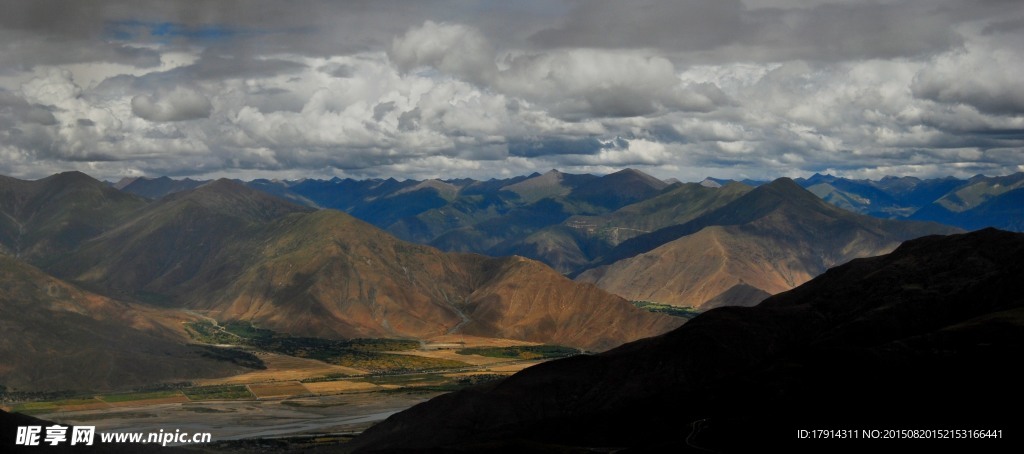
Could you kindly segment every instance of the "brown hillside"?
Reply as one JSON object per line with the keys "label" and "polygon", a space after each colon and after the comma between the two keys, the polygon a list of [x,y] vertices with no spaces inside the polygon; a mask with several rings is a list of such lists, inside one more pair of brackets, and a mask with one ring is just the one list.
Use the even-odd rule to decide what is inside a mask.
{"label": "brown hillside", "polygon": [[182,322],[195,319],[178,311],[142,307],[113,300],[88,292],[52,277],[26,263],[0,254],[0,354],[0,383],[15,391],[59,390],[96,390],[115,389],[204,376],[210,377],[228,375],[243,369],[230,363],[217,361],[205,355],[204,350],[186,345],[187,337],[182,329]]}
{"label": "brown hillside", "polygon": [[[829,205],[787,179],[781,179],[752,191],[730,203],[689,223],[673,228],[683,233],[646,252],[582,273],[576,280],[594,283],[603,289],[630,299],[704,308],[722,305],[753,305],[766,296],[796,287],[832,267],[856,258],[880,255],[890,252],[903,241],[930,234],[949,234],[960,230],[932,223],[887,220],[851,213]],[[648,235],[655,238],[663,231]],[[637,244],[646,238],[637,236]]]}
{"label": "brown hillside", "polygon": [[798,438],[797,431],[815,428],[855,430],[895,427],[932,430],[947,427],[983,427],[994,432],[965,442],[965,449],[989,452],[1019,452],[1021,438],[1013,435],[1020,420],[1011,412],[992,410],[1018,408],[1024,401],[1016,362],[1024,350],[1024,297],[1019,289],[1024,270],[1019,264],[1024,255],[1024,235],[988,230],[959,235],[933,236],[906,242],[890,255],[856,260],[835,268],[796,289],[774,296],[754,308],[727,307],[708,311],[668,334],[632,343],[599,355],[568,358],[532,367],[502,381],[447,394],[390,417],[345,446],[358,452],[591,452],[611,446],[618,452],[815,452],[865,452],[892,445],[948,447],[957,440],[908,435],[904,440],[858,437]]}
{"label": "brown hillside", "polygon": [[[334,338],[373,337],[425,338],[464,330],[478,335],[560,343],[593,350],[660,333],[679,325],[679,319],[635,310],[626,302],[598,290],[569,281],[541,264],[510,266],[517,259],[492,259],[476,255],[444,253],[430,247],[403,242],[372,226],[336,210],[308,212],[226,180],[164,198],[133,221],[88,243],[63,268],[64,275],[98,288],[165,305],[207,310],[215,318],[249,320],[260,326],[297,335]],[[509,272],[528,268],[530,272]]]}

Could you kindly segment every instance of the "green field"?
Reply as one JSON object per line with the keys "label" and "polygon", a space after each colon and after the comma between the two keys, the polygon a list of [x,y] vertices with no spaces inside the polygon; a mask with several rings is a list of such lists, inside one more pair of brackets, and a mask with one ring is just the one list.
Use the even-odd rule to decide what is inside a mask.
{"label": "green field", "polygon": [[675,306],[647,301],[632,301],[631,303],[636,307],[650,312],[661,313],[672,316],[690,319],[692,319],[701,313],[692,307]]}
{"label": "green field", "polygon": [[315,383],[320,382],[335,381],[343,379],[349,377],[349,374],[337,373],[332,373],[323,376],[317,377],[313,377],[307,378],[300,380],[300,383]]}
{"label": "green field", "polygon": [[241,338],[254,340],[259,339],[269,339],[275,336],[275,331],[255,327],[251,323],[242,321],[230,321],[223,324],[224,330],[231,334]]}
{"label": "green field", "polygon": [[47,413],[57,411],[60,407],[76,405],[80,405],[95,404],[100,402],[95,398],[78,398],[74,399],[67,399],[48,401],[25,402],[14,405],[12,411],[25,414],[34,414]]}
{"label": "green field", "polygon": [[243,345],[267,351],[291,356],[314,359],[326,362],[368,371],[372,373],[391,373],[438,370],[463,367],[468,365],[458,361],[385,353],[389,352],[413,350],[419,347],[419,342],[410,340],[396,339],[355,339],[337,340],[307,337],[296,337],[253,326],[250,322],[237,321],[227,322],[222,326],[205,321],[186,323],[186,329],[194,339],[200,342],[218,344]]}
{"label": "green field", "polygon": [[534,359],[557,358],[572,356],[580,353],[579,349],[554,345],[541,345],[539,346],[521,346],[499,347],[476,347],[460,349],[456,351],[457,354],[466,355],[477,355],[489,357],[515,359],[527,360]]}
{"label": "green field", "polygon": [[470,366],[463,362],[445,359],[396,354],[369,352],[350,352],[331,358],[328,362],[367,371],[374,374],[380,374],[444,370]]}
{"label": "green field", "polygon": [[423,374],[384,375],[362,377],[358,380],[378,385],[395,385],[404,386],[428,383],[435,383],[440,384],[450,379],[440,374],[427,373]]}
{"label": "green field", "polygon": [[409,374],[373,376],[361,378],[358,380],[379,385],[399,386],[399,388],[382,391],[383,392],[450,392],[459,390],[466,387],[507,378],[506,374],[483,374],[458,377],[449,377],[439,374]]}
{"label": "green field", "polygon": [[105,395],[98,396],[99,399],[108,403],[113,403],[144,400],[160,399],[179,396],[183,393],[177,390],[169,390],[165,391],[143,392]]}
{"label": "green field", "polygon": [[183,389],[182,391],[189,399],[194,401],[205,400],[221,400],[244,399],[252,399],[256,397],[243,385],[225,385],[223,386],[212,386],[198,387]]}
{"label": "green field", "polygon": [[244,340],[236,335],[231,334],[221,327],[210,322],[206,321],[198,321],[194,322],[189,322],[184,325],[187,333],[195,340],[202,343],[211,344],[224,344],[237,345],[241,344]]}

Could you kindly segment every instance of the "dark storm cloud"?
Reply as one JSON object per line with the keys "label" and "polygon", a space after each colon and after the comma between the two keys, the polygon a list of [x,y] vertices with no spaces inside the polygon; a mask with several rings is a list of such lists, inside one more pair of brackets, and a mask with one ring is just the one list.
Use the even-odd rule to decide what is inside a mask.
{"label": "dark storm cloud", "polygon": [[187,136],[180,130],[176,129],[169,131],[160,130],[156,129],[153,129],[146,132],[144,136],[150,139],[164,140],[175,139],[185,139]]}
{"label": "dark storm cloud", "polygon": [[983,30],[984,34],[989,35],[1003,33],[1012,33],[1024,30],[1024,18],[1017,18],[995,22],[987,26]]}
{"label": "dark storm cloud", "polygon": [[979,78],[959,79],[947,79],[940,75],[924,74],[916,80],[912,87],[913,93],[916,97],[944,103],[964,104],[972,106],[983,112],[994,114],[1015,115],[1024,115],[1024,88],[1017,81],[1015,76],[1011,79],[996,80]]}
{"label": "dark storm cloud", "polygon": [[523,157],[557,156],[562,155],[592,155],[598,153],[601,149],[610,147],[609,143],[605,144],[593,137],[581,138],[569,138],[547,137],[545,138],[516,138],[508,140],[509,155]]}
{"label": "dark storm cloud", "polygon": [[381,121],[385,115],[394,110],[396,104],[393,102],[386,102],[384,103],[380,103],[375,106],[373,110],[373,117],[375,121]]}
{"label": "dark storm cloud", "polygon": [[348,78],[353,77],[354,73],[354,68],[350,65],[340,64],[338,65],[332,65],[328,67],[322,68],[323,71],[330,75],[334,77],[341,78]]}
{"label": "dark storm cloud", "polygon": [[[295,73],[306,68],[304,64],[278,59],[256,58],[249,56],[232,57],[220,55],[208,51],[201,54],[195,63],[165,71],[152,72],[141,76],[120,75],[106,79],[94,89],[94,93],[117,93],[127,89],[131,91],[146,93],[161,89],[166,90],[182,84],[191,84],[204,81],[218,82],[230,79],[268,77],[283,74]],[[280,98],[282,94],[287,94],[282,88],[275,91],[255,91],[254,95],[266,98],[275,97]]]}
{"label": "dark storm cloud", "polygon": [[944,2],[920,1],[885,4],[858,2],[818,5],[807,8],[755,8],[758,2],[745,3],[738,0],[647,0],[628,2],[599,0],[578,3],[562,24],[536,33],[529,40],[540,47],[655,48],[672,53],[695,53],[711,60],[738,58],[766,61],[785,59],[801,59],[833,61],[854,58],[881,58],[906,57],[935,53],[959,44],[963,40],[953,27],[958,21],[975,16],[978,9],[1001,10],[1002,5],[982,5],[972,8],[968,2]]}
{"label": "dark storm cloud", "polygon": [[686,51],[712,49],[731,42],[744,33],[743,5],[740,0],[653,1],[647,0],[624,2],[612,0],[580,1],[562,26],[541,31],[531,37],[532,42],[543,47],[634,47],[674,48]]}
{"label": "dark storm cloud", "polygon": [[160,65],[160,54],[154,50],[129,47],[112,43],[89,43],[57,37],[42,39],[30,39],[22,34],[0,32],[6,47],[0,54],[0,74],[16,71],[27,71],[41,65],[51,65],[96,62],[120,63],[141,68],[150,68]]}
{"label": "dark storm cloud", "polygon": [[132,113],[141,118],[155,122],[172,122],[199,119],[209,117],[212,110],[212,104],[206,96],[193,90],[179,87],[173,90],[152,96],[146,95],[140,95],[132,98],[131,107]]}
{"label": "dark storm cloud", "polygon": [[650,114],[657,111],[657,107],[652,99],[634,94],[624,90],[603,90],[587,93],[584,98],[589,108],[586,113],[585,117],[595,116],[600,117],[632,117]]}
{"label": "dark storm cloud", "polygon": [[7,90],[0,89],[0,118],[7,118],[12,126],[17,122],[25,122],[46,126],[58,124],[51,110],[43,106],[30,104],[25,99],[18,95]]}
{"label": "dark storm cloud", "polygon": [[412,110],[404,112],[398,116],[398,129],[402,131],[410,131],[418,129],[421,118],[421,111],[418,107]]}

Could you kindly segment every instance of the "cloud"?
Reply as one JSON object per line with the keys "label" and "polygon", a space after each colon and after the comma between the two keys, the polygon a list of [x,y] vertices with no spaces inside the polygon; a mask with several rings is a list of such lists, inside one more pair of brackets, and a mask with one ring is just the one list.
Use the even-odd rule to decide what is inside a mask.
{"label": "cloud", "polygon": [[[982,112],[997,114],[1024,115],[1024,87],[1020,83],[1020,74],[1024,74],[1024,63],[1019,52],[1003,49],[989,51],[968,47],[962,50],[936,57],[927,68],[916,75],[911,88],[916,97],[943,103],[958,103],[972,106]],[[969,77],[964,73],[969,68]]]}
{"label": "cloud", "polygon": [[695,0],[683,2],[668,0],[643,0],[628,2],[609,0],[595,0],[575,3],[562,22],[532,33],[528,41],[540,48],[656,49],[661,53],[695,63],[716,63],[742,61],[768,62],[790,60],[831,61],[880,58],[913,58],[938,54],[964,43],[964,34],[960,25],[981,19],[1005,17],[984,30],[991,33],[1005,30],[1013,33],[1019,24],[1019,5],[1009,1],[967,2],[952,0],[916,0],[895,2],[803,1],[746,2],[739,0]]}
{"label": "cloud", "polygon": [[187,6],[166,1],[0,2],[5,12],[0,25],[0,173],[37,177],[72,167],[112,179],[124,174],[307,176],[492,176],[542,171],[607,172],[628,164],[665,178],[742,177],[761,178],[824,171],[873,176],[884,169],[930,175],[1017,171],[1024,144],[1024,100],[1013,76],[1022,72],[1024,39],[1019,2],[934,0],[884,1],[867,4],[850,0],[547,2],[533,0],[474,8],[452,0],[340,2],[309,0],[297,6],[262,0],[205,2]]}
{"label": "cloud", "polygon": [[572,138],[549,137],[541,138],[513,138],[508,141],[509,155],[523,157],[553,156],[574,154],[581,155],[592,155],[597,153],[608,146],[594,137]]}
{"label": "cloud", "polygon": [[712,110],[715,106],[713,101],[699,91],[711,93],[713,89],[702,87],[698,90],[684,86],[677,76],[674,65],[665,58],[634,53],[578,49],[511,56],[502,63],[505,67],[494,84],[500,90],[546,106],[553,112],[565,118],[606,117],[630,117],[652,114],[664,108],[701,111]]}
{"label": "cloud", "polygon": [[412,28],[403,35],[394,39],[389,55],[401,70],[409,71],[418,67],[429,66],[476,83],[485,83],[492,78],[495,71],[494,52],[481,32],[475,28],[459,24],[436,23],[427,19],[421,26]]}
{"label": "cloud", "polygon": [[53,125],[58,122],[51,111],[45,107],[40,105],[33,105],[17,94],[0,88],[0,118],[7,119],[9,127],[13,127],[18,123],[22,122],[47,126]]}
{"label": "cloud", "polygon": [[145,95],[134,96],[131,100],[131,110],[134,115],[147,120],[157,122],[172,122],[208,118],[212,110],[212,104],[206,96],[194,90],[179,87],[168,92],[159,94],[153,96]]}
{"label": "cloud", "polygon": [[537,32],[530,38],[532,42],[542,47],[565,48],[593,47],[616,48],[672,48],[684,50],[697,50],[712,49],[735,40],[747,28],[742,16],[744,8],[741,0],[699,0],[683,2],[667,0],[642,0],[625,3],[612,0],[598,0],[578,3],[562,25]]}
{"label": "cloud", "polygon": [[637,52],[579,49],[507,54],[499,61],[489,42],[478,29],[459,24],[441,24],[427,21],[421,26],[413,28],[393,42],[389,56],[402,71],[410,71],[418,68],[429,67],[480,86],[546,106],[552,112],[566,119],[578,119],[592,117],[631,117],[649,115],[666,109],[696,111],[709,111],[729,102],[727,96],[712,83],[684,84],[679,80],[674,64],[666,58]]}

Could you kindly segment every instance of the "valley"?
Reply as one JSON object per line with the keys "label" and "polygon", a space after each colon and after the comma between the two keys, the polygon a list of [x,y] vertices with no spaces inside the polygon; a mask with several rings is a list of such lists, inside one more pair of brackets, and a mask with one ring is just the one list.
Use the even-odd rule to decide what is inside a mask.
{"label": "valley", "polygon": [[[360,362],[372,366],[362,369],[309,358],[272,352],[248,346],[241,347],[256,357],[261,365],[256,370],[235,375],[165,385],[145,390],[102,394],[72,393],[7,394],[0,408],[67,424],[95,425],[100,432],[156,432],[163,428],[171,427],[192,432],[209,432],[217,442],[254,438],[287,438],[315,434],[333,441],[344,440],[387,417],[437,395],[477,384],[501,379],[525,368],[556,358],[579,353],[575,350],[512,340],[463,336],[441,336],[397,351],[389,351],[390,346],[406,347],[405,341],[383,340],[366,340],[379,354],[396,357],[393,361]],[[218,326],[213,326],[220,336],[236,336]],[[197,340],[213,340],[214,336],[198,336]],[[224,344],[214,348],[233,349],[237,343],[230,347]],[[209,322],[191,322],[207,326]],[[31,400],[17,400],[32,395]]]}
{"label": "valley", "polygon": [[[0,453],[319,454],[503,454],[1024,452],[1024,434],[1015,412],[1024,401],[1024,169],[1024,1],[908,0],[375,1],[281,0],[0,0]],[[155,447],[156,434],[174,446]]]}
{"label": "valley", "polygon": [[[929,221],[884,218],[842,209],[837,201],[868,201],[852,183],[819,177],[808,180],[668,182],[630,169],[602,176],[549,173],[491,181],[306,180],[301,182],[137,180],[111,185],[73,171],[34,181],[0,178],[0,324],[9,335],[0,341],[0,392],[3,410],[70,424],[89,423],[104,431],[173,427],[213,433],[219,443],[276,443],[284,450],[348,443],[354,436],[422,402],[524,385],[543,396],[548,385],[544,373],[578,363],[598,377],[615,377],[600,361],[710,324],[747,340],[730,325],[715,326],[717,314],[780,298],[840,269],[926,239],[963,233],[962,229]],[[949,188],[941,205],[973,217],[1013,200],[1016,178],[945,185],[902,181],[905,186],[922,187],[917,202]],[[599,384],[600,399],[630,399],[639,383]],[[695,341],[710,351],[734,343],[713,332]],[[669,376],[651,382],[670,384],[680,369],[668,360]],[[702,362],[703,350],[679,347]]]}
{"label": "valley", "polygon": [[[838,446],[860,450],[879,445],[879,440],[806,440],[795,437],[796,430],[807,427],[868,429],[881,426],[922,428],[981,427],[1003,435],[1017,430],[1014,421],[992,406],[1014,408],[1024,402],[1011,359],[1024,352],[1024,298],[1017,288],[1023,269],[1016,265],[1024,253],[1024,234],[987,229],[966,234],[936,235],[905,242],[889,255],[854,260],[752,307],[723,307],[709,310],[671,332],[594,355],[579,355],[525,370],[497,384],[487,384],[440,396],[373,426],[346,446],[357,452],[512,450],[525,449],[540,451],[637,450],[643,452],[754,452],[768,445],[789,452],[817,452]],[[1013,452],[1020,446],[1019,436],[966,441],[960,445],[987,452]],[[949,440],[914,440],[913,446],[948,446]]]}

